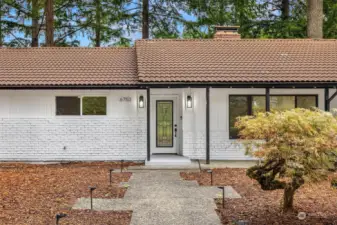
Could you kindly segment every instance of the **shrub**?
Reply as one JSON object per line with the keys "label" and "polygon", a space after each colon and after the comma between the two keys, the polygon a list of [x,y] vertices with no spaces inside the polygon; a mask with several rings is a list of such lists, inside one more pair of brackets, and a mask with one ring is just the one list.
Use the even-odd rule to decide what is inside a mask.
{"label": "shrub", "polygon": [[259,113],[254,116],[246,116],[237,119],[236,126],[239,130],[239,136],[247,151],[247,153],[262,159],[263,163],[252,167],[247,170],[247,175],[260,183],[262,189],[267,190],[284,189],[283,208],[284,212],[292,208],[295,191],[306,182],[316,182],[327,178],[328,173],[336,169],[335,164],[337,160],[337,119],[330,113],[315,109],[310,110],[304,109],[294,109],[282,112]]}

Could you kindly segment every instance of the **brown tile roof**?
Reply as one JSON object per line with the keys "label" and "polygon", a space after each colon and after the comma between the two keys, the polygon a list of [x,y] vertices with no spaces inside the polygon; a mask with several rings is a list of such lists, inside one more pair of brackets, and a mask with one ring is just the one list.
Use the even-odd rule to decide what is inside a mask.
{"label": "brown tile roof", "polygon": [[139,80],[143,82],[337,82],[337,40],[267,40],[245,39],[240,40],[236,39],[230,40],[142,40],[136,42]]}
{"label": "brown tile roof", "polygon": [[136,85],[140,82],[163,82],[167,83],[178,82],[243,82],[247,83],[254,82],[337,82],[337,40],[267,40],[227,39],[225,40],[146,40],[136,41],[136,48],[48,48],[0,49],[0,86],[89,86]]}
{"label": "brown tile roof", "polygon": [[59,85],[63,86],[80,85],[131,85],[137,83],[137,79],[136,56],[134,48],[40,48],[8,49],[4,48],[0,50],[0,86],[52,86]]}

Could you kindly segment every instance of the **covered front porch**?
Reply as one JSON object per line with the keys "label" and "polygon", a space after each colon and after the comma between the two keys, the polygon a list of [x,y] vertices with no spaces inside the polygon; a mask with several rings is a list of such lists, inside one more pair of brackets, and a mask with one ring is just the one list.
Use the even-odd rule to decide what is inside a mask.
{"label": "covered front porch", "polygon": [[[330,108],[337,107],[337,99],[335,99],[337,92],[334,84],[284,83],[260,83],[258,84],[209,84],[205,85],[189,84],[174,84],[150,85],[146,86],[147,94],[146,102],[147,114],[147,155],[146,162],[148,165],[155,164],[189,164],[191,159],[198,159],[205,160],[207,165],[212,160],[250,161],[255,159],[244,155],[244,150],[233,135],[231,126],[233,114],[233,99],[237,99],[242,96],[247,102],[247,116],[253,113],[255,104],[259,103],[262,110],[267,112],[274,109],[278,103],[276,102],[283,100],[294,106],[286,106],[285,109],[293,107],[316,107],[322,110],[330,111]],[[255,97],[260,101],[254,102]],[[235,108],[242,107],[242,104]]]}

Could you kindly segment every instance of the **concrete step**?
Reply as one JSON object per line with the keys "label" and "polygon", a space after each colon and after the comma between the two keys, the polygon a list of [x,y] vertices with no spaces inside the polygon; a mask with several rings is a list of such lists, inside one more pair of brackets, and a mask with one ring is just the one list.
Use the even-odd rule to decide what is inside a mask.
{"label": "concrete step", "polygon": [[145,165],[148,166],[186,166],[191,164],[191,160],[187,157],[177,155],[167,154],[159,154],[157,155],[152,155],[150,161],[147,161],[146,159]]}

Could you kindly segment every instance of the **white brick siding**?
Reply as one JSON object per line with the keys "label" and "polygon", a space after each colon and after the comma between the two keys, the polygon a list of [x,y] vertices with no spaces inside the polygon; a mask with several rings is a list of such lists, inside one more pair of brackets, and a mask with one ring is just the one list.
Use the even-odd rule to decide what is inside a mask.
{"label": "white brick siding", "polygon": [[[27,90],[0,90],[0,161],[58,161],[63,160],[67,161],[74,160],[145,160],[147,152],[147,121],[146,108],[138,108],[137,104],[140,93],[146,98],[146,90]],[[181,118],[180,125],[181,133],[178,153],[193,159],[206,159],[206,93],[205,88],[183,89],[151,89],[151,95],[175,94],[181,96],[180,111]],[[252,158],[245,155],[245,150],[237,141],[229,139],[228,112],[228,99],[230,94],[265,94],[265,89],[210,88],[210,159],[215,160],[243,160]],[[55,96],[89,96],[107,96],[107,116],[55,116]],[[324,89],[271,89],[271,94],[318,94],[319,108],[324,109]],[[193,97],[193,108],[185,108],[187,94]],[[131,102],[120,102],[120,97],[131,97]],[[331,108],[337,108],[337,97],[331,103]],[[335,92],[331,89],[330,94]],[[156,139],[152,136],[151,141]]]}
{"label": "white brick siding", "polygon": [[146,120],[141,117],[112,119],[114,118],[93,118],[60,118],[50,119],[28,118],[0,119],[0,154],[1,160],[45,161],[76,160],[117,160],[121,159],[132,160],[144,160],[146,156]]}
{"label": "white brick siding", "polygon": [[193,159],[205,159],[206,157],[206,133],[204,132],[196,132],[198,133],[192,132],[184,132],[183,151],[183,155]]}

